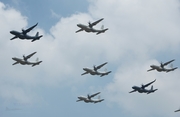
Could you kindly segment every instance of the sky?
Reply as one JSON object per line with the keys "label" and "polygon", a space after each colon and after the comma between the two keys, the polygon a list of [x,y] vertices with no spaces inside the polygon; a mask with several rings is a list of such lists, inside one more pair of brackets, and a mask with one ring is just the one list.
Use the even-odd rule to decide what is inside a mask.
{"label": "sky", "polygon": [[[76,2],[71,0],[56,0],[52,1],[48,0],[34,2],[22,0],[1,0],[0,3],[0,34],[0,54],[1,68],[0,81],[0,117],[51,117],[57,117],[62,116],[97,117],[101,116],[106,117],[117,117],[121,116],[126,117],[179,117],[180,113],[173,112],[180,107],[179,99],[180,95],[179,91],[180,73],[179,69],[168,73],[153,71],[147,72],[152,64],[158,65],[162,62],[166,62],[174,58],[173,67],[180,67],[179,53],[180,47],[180,0],[153,0],[149,1],[139,0],[90,0],[86,1],[82,0],[76,0]],[[9,33],[12,30],[22,31],[20,29],[27,29],[38,22],[38,26],[33,29],[28,35],[35,35],[37,31],[44,36],[40,40],[33,42],[26,40],[14,39],[16,40],[9,40],[14,36]],[[74,33],[80,28],[76,27],[78,23],[86,24],[90,21],[92,22],[102,18],[105,19],[94,27],[99,29],[103,24],[105,28],[110,28],[106,32],[98,35],[91,33],[84,32]],[[29,60],[34,61],[38,58],[43,61],[40,65],[34,67],[17,64],[13,66],[12,57],[20,57],[34,52],[38,52]],[[93,67],[93,65],[99,65],[105,62],[109,63],[99,70],[103,71],[108,70],[113,71],[108,75],[103,77],[87,75],[81,76],[84,67]],[[129,93],[134,85],[138,86],[154,81],[152,80],[157,79],[153,86],[158,89],[155,93],[148,94],[142,94],[137,92]],[[95,104],[80,102],[76,102],[78,96],[96,93],[101,92],[100,96],[105,101]]]}

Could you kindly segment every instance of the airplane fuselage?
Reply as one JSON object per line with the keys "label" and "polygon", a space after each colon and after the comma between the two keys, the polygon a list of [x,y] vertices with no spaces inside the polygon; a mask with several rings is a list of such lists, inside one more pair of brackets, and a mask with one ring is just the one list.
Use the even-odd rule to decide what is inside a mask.
{"label": "airplane fuselage", "polygon": [[134,86],[131,88],[139,92],[140,93],[150,93],[155,91],[153,90],[151,90],[150,88],[150,90],[136,86]]}
{"label": "airplane fuselage", "polygon": [[9,32],[17,37],[17,38],[22,39],[37,39],[41,37],[34,36],[30,36],[26,34],[20,33],[22,32],[15,31],[11,31]]}
{"label": "airplane fuselage", "polygon": [[149,66],[153,69],[155,69],[160,72],[163,71],[165,71],[165,69],[159,66],[153,65]]}
{"label": "airplane fuselage", "polygon": [[91,28],[88,26],[81,24],[77,24],[78,27],[86,31],[87,32],[93,32],[93,29],[92,31],[93,28]]}
{"label": "airplane fuselage", "polygon": [[163,69],[161,66],[151,65],[150,67],[153,69],[155,69],[159,72],[165,71],[166,72],[172,71],[176,69],[178,68],[176,68],[168,69],[163,67]]}
{"label": "airplane fuselage", "polygon": [[98,72],[93,70],[94,69],[87,68],[83,68],[83,70],[91,74],[92,75],[98,75]]}
{"label": "airplane fuselage", "polygon": [[87,98],[83,96],[79,96],[78,99],[87,103],[92,102],[92,100]]}
{"label": "airplane fuselage", "polygon": [[102,33],[106,31],[107,30],[109,29],[106,29],[98,30],[88,26],[81,24],[77,24],[77,26],[83,30],[85,30],[87,32],[95,32]]}
{"label": "airplane fuselage", "polygon": [[96,71],[92,69],[88,68],[83,68],[83,70],[91,74],[92,75],[102,75],[100,76],[109,75],[107,74],[111,73],[111,71],[107,72],[102,72]]}
{"label": "airplane fuselage", "polygon": [[83,96],[80,96],[78,97],[79,101],[83,101],[87,103],[97,103],[105,100],[103,99],[89,99]]}
{"label": "airplane fuselage", "polygon": [[29,62],[22,60],[24,59],[17,58],[16,57],[12,58],[13,60],[23,65],[29,64],[27,63]]}
{"label": "airplane fuselage", "polygon": [[20,63],[22,65],[32,65],[33,66],[38,65],[43,61],[34,62],[30,62],[26,60],[26,61],[22,59],[14,57],[15,58],[11,58],[15,61],[17,62],[15,63],[14,64],[14,65]]}

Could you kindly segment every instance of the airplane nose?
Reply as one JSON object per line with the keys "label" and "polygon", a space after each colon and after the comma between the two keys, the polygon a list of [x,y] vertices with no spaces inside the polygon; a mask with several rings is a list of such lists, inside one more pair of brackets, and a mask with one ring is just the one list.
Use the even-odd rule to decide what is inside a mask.
{"label": "airplane nose", "polygon": [[13,31],[10,31],[11,34],[13,34]]}
{"label": "airplane nose", "polygon": [[80,27],[80,24],[77,24],[78,27]]}
{"label": "airplane nose", "polygon": [[10,31],[11,34],[16,34],[16,31]]}

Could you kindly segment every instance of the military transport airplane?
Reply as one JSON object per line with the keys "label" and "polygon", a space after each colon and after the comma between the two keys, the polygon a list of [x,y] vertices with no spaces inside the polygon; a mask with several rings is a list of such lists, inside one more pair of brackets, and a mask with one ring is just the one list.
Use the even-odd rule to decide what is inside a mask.
{"label": "military transport airplane", "polygon": [[103,101],[104,101],[104,99],[100,99],[100,96],[99,99],[93,99],[91,98],[101,93],[99,92],[97,93],[96,93],[92,95],[89,95],[88,93],[87,97],[83,96],[79,96],[78,99],[80,99],[75,102],[83,101],[87,103],[97,103]]}
{"label": "military transport airplane", "polygon": [[179,109],[174,111],[175,112],[179,112],[180,111],[180,107]]}
{"label": "military transport airplane", "polygon": [[17,38],[22,39],[33,40],[31,42],[35,41],[40,39],[43,35],[40,35],[39,37],[39,32],[37,32],[35,36],[30,36],[26,34],[32,30],[32,29],[38,25],[38,23],[33,26],[27,29],[26,30],[22,29],[22,32],[15,31],[13,30],[9,32],[14,35],[16,35],[14,37],[9,40],[13,40]]}
{"label": "military transport airplane", "polygon": [[179,67],[177,67],[169,69],[163,67],[169,64],[175,60],[175,59],[172,60],[165,63],[161,63],[161,65],[160,66],[154,65],[149,66],[152,68],[146,71],[158,70],[156,71],[161,72],[163,72],[161,71],[168,72],[173,71]]}
{"label": "military transport airplane", "polygon": [[104,63],[96,67],[97,66],[92,66],[95,68],[92,69],[88,68],[84,68],[82,69],[86,72],[80,75],[84,75],[90,73],[92,75],[100,75],[100,77],[105,76],[103,75],[108,75],[108,74],[112,72],[110,71],[106,72],[102,72],[96,71],[105,65],[108,64],[106,63],[108,62]]}
{"label": "military transport airplane", "polygon": [[17,61],[11,65],[14,65],[19,64],[19,63],[23,65],[32,65],[32,67],[36,65],[38,65],[43,61],[38,61],[38,57],[36,61],[37,62],[32,62],[26,61],[33,56],[36,52],[33,53],[27,56],[23,55],[23,59],[17,58],[15,57],[11,58],[15,61]]}
{"label": "military transport airplane", "polygon": [[135,90],[132,91],[128,93],[130,93],[138,91],[140,93],[147,93],[147,94],[155,92],[155,91],[159,89],[153,89],[153,87],[152,85],[150,90],[146,89],[144,89],[156,81],[156,78],[155,80],[145,85],[141,84],[143,85],[141,87],[135,86],[134,86],[131,88]]}
{"label": "military transport airplane", "polygon": [[76,25],[80,28],[82,28],[77,31],[76,32],[76,33],[84,30],[84,31],[89,32],[93,32],[97,34],[103,33],[107,30],[109,29],[107,27],[105,30],[103,25],[101,28],[101,30],[94,29],[93,26],[94,26],[104,19],[104,18],[101,19],[92,23],[90,23],[90,21],[88,26],[83,24],[78,24]]}

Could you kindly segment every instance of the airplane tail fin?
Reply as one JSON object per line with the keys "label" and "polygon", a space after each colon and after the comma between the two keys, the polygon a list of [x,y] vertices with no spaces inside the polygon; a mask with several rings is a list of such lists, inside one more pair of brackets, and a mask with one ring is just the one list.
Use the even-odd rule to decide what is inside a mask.
{"label": "airplane tail fin", "polygon": [[42,61],[40,61],[38,62],[33,64],[32,67],[33,67],[40,64]]}
{"label": "airplane tail fin", "polygon": [[35,36],[38,37],[39,36],[39,32],[37,32]]}
{"label": "airplane tail fin", "polygon": [[36,38],[31,41],[32,42],[33,42],[40,39],[40,38],[44,36],[42,35],[39,36],[39,32],[37,32],[35,36]]}
{"label": "airplane tail fin", "polygon": [[149,94],[154,92],[159,89],[153,89],[153,85],[152,84],[150,91],[146,94]]}
{"label": "airplane tail fin", "polygon": [[179,67],[175,67],[175,68],[170,69],[165,72],[168,72],[173,71]]}
{"label": "airplane tail fin", "polygon": [[98,96],[98,100],[93,103],[96,103],[104,101],[105,100],[100,98],[102,97]]}
{"label": "airplane tail fin", "polygon": [[110,72],[103,73],[100,77],[105,76],[103,75],[107,75],[113,71],[108,71]]}
{"label": "airplane tail fin", "polygon": [[39,61],[38,57],[36,60],[36,64],[35,62],[32,66],[33,67],[40,64],[42,61]]}
{"label": "airplane tail fin", "polygon": [[153,89],[153,84],[151,87],[151,91],[154,92],[159,89]]}
{"label": "airplane tail fin", "polygon": [[95,34],[97,35],[101,33],[103,33],[109,29],[107,28],[105,29],[104,29],[101,31]]}

